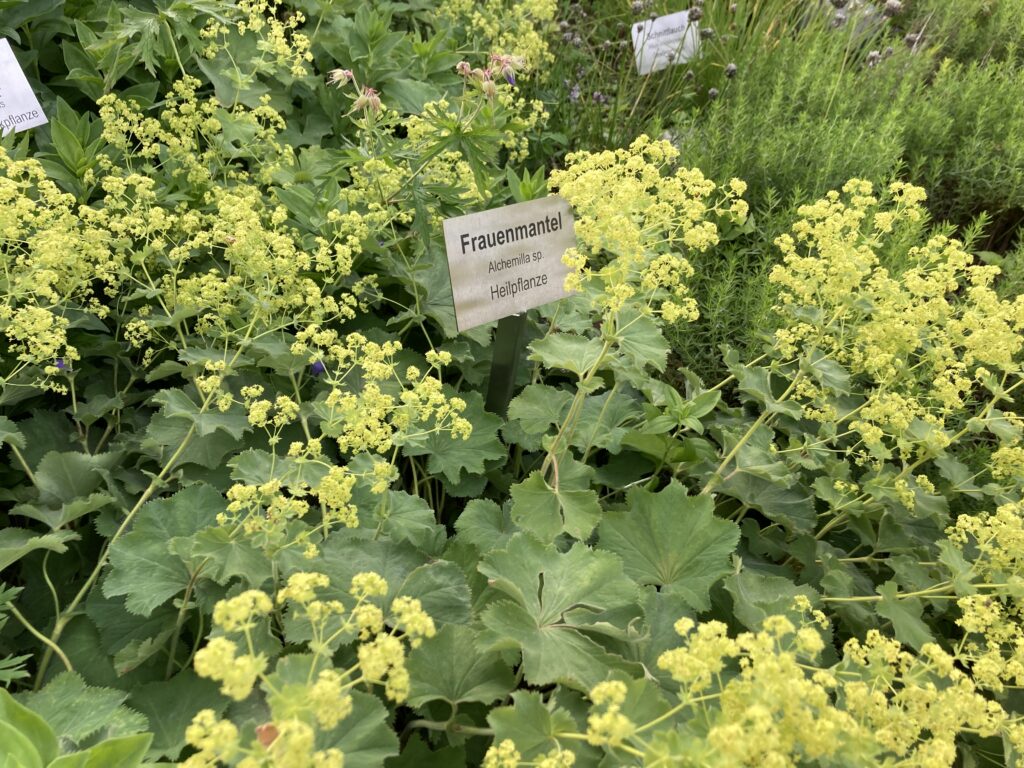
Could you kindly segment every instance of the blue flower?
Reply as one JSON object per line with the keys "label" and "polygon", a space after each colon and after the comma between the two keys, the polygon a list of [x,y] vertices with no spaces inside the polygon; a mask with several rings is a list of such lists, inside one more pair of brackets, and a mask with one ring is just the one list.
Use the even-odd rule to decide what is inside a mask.
{"label": "blue flower", "polygon": [[324,373],[326,369],[325,364],[321,361],[318,360],[311,364],[311,374],[314,376],[318,376]]}
{"label": "blue flower", "polygon": [[55,367],[59,370],[65,370],[67,366],[63,358],[56,358]]}

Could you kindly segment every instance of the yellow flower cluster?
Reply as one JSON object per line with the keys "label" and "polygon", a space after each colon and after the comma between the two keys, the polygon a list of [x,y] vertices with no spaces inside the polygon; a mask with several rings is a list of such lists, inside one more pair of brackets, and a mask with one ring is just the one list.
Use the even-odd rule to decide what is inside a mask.
{"label": "yellow flower cluster", "polygon": [[[352,502],[353,491],[359,477],[344,466],[336,466],[316,457],[310,462],[328,469],[314,486],[293,478],[301,471],[301,464],[294,464],[282,475],[259,485],[233,484],[226,493],[228,502],[226,510],[217,517],[218,525],[228,526],[250,538],[255,544],[271,551],[304,543],[306,557],[315,557],[319,550],[313,542],[315,536],[339,525],[353,529],[359,525],[358,510]],[[373,479],[372,491],[384,494],[394,476],[394,467],[388,462],[376,462],[368,476]],[[317,526],[297,532],[288,525],[291,521],[303,518],[311,511],[308,496],[319,502],[319,519]]]}
{"label": "yellow flower cluster", "polygon": [[994,479],[1001,481],[1006,481],[1019,487],[1023,484],[1024,478],[1024,446],[1018,445],[1008,445],[1004,444],[993,453],[990,458],[991,464],[991,473]]}
{"label": "yellow flower cluster", "polygon": [[[1000,704],[982,695],[969,675],[956,665],[956,658],[933,643],[925,644],[917,655],[875,630],[845,643],[840,661],[827,667],[821,664],[829,622],[821,611],[812,610],[809,600],[801,595],[795,602],[796,621],[783,615],[766,616],[760,629],[730,636],[724,623],[714,621],[698,624],[687,617],[675,623],[684,645],[662,653],[657,664],[679,684],[678,703],[647,722],[633,722],[629,712],[647,710],[639,700],[630,701],[628,684],[616,680],[600,683],[590,691],[591,708],[586,734],[553,732],[554,741],[583,739],[632,764],[643,764],[660,727],[672,735],[670,741],[660,743],[656,753],[685,765],[788,768],[814,764],[858,766],[898,765],[910,768],[946,768],[957,760],[956,738],[963,733],[1007,737],[1018,749],[1024,742],[1024,725],[1019,717],[1009,715]],[[517,768],[525,763],[514,742],[506,739],[487,750],[484,768]],[[558,749],[527,765],[572,766],[573,754]],[[677,727],[689,723],[700,727]]]}
{"label": "yellow flower cluster", "polygon": [[[289,445],[286,456],[275,459],[277,469],[272,479],[259,484],[235,483],[226,491],[227,503],[225,510],[217,516],[218,525],[229,527],[231,536],[244,535],[255,545],[272,554],[282,549],[303,546],[306,558],[313,558],[320,552],[316,542],[337,525],[355,529],[359,524],[359,510],[353,502],[353,494],[358,481],[366,481],[373,494],[385,494],[397,476],[397,470],[390,460],[375,459],[367,471],[353,472],[349,465],[337,465],[324,455],[321,438],[312,438],[305,442],[295,441]],[[294,405],[289,398],[277,398],[277,405],[259,399],[263,391],[257,384],[241,388],[241,394],[250,407],[250,422],[261,401],[273,409],[279,407],[282,400]],[[312,524],[302,527],[291,525],[296,520],[309,520],[311,508],[318,511]],[[282,415],[281,411],[267,410],[267,423],[273,423]],[[276,437],[270,437],[271,444],[277,443]]]}
{"label": "yellow flower cluster", "polygon": [[120,255],[111,246],[112,235],[91,209],[77,205],[74,196],[64,193],[48,179],[42,165],[34,160],[13,160],[5,149],[0,148],[0,241],[4,262],[4,277],[0,303],[0,328],[6,341],[0,354],[0,385],[13,381],[28,369],[36,374],[33,384],[57,391],[66,391],[64,385],[51,378],[80,358],[78,352],[67,340],[68,319],[64,308],[70,305],[104,318],[109,310],[101,300],[115,291],[122,281]]}
{"label": "yellow flower cluster", "polygon": [[[417,599],[401,596],[392,602],[392,618],[386,622],[382,609],[370,601],[387,596],[388,584],[378,573],[356,573],[347,592],[356,600],[350,611],[340,600],[321,600],[317,592],[331,588],[330,578],[320,573],[300,572],[291,575],[274,600],[261,590],[250,590],[216,603],[213,622],[225,634],[240,634],[250,651],[239,655],[237,643],[223,635],[212,638],[195,656],[196,673],[219,682],[223,693],[238,701],[245,699],[259,680],[267,691],[272,720],[256,729],[256,738],[248,745],[243,744],[237,727],[228,720],[218,720],[213,710],[199,711],[187,731],[185,740],[198,751],[184,763],[185,768],[213,768],[221,763],[256,768],[343,768],[345,755],[336,747],[316,750],[318,732],[331,732],[353,712],[354,702],[350,692],[358,684],[384,684],[386,696],[399,703],[405,700],[409,690],[409,675],[405,667],[406,648],[436,634],[434,624]],[[278,687],[267,676],[268,658],[252,651],[256,623],[271,614],[275,604],[288,607],[292,619],[308,623],[313,660],[307,682]],[[348,670],[338,670],[329,665],[338,641],[359,634],[356,664]]]}
{"label": "yellow flower cluster", "polygon": [[348,472],[347,468],[333,466],[313,491],[321,503],[325,519],[331,522],[338,522],[347,527],[353,528],[358,526],[357,508],[351,504],[352,492],[357,478]]}
{"label": "yellow flower cluster", "polygon": [[[331,237],[317,236],[312,252],[306,250],[299,235],[288,226],[288,210],[268,203],[259,184],[268,182],[272,165],[293,161],[275,139],[285,123],[277,112],[265,104],[250,110],[239,106],[226,113],[214,99],[197,98],[198,79],[187,77],[175,83],[159,119],[147,116],[132,103],[109,94],[99,101],[105,139],[130,157],[144,160],[167,157],[163,168],[204,191],[204,209],[167,205],[156,199],[153,179],[141,171],[120,168],[108,160],[100,184],[106,193],[103,207],[89,216],[127,246],[142,244],[118,254],[140,272],[141,283],[161,293],[161,308],[167,313],[204,312],[199,327],[228,329],[230,317],[224,317],[224,307],[254,308],[266,323],[343,318],[354,317],[355,298],[346,292],[337,297],[321,286],[345,280],[369,230],[367,221],[356,212],[335,212],[329,218]],[[263,160],[256,177],[242,166],[229,162],[218,139],[227,120],[251,134],[250,149]],[[225,269],[196,269],[213,254],[224,261]],[[217,182],[220,176],[236,183],[229,185]]]}
{"label": "yellow flower cluster", "polygon": [[[857,766],[898,765],[910,768],[945,768],[957,760],[956,737],[961,733],[1007,737],[1017,749],[1024,741],[1024,723],[978,692],[970,677],[956,666],[954,657],[933,643],[925,644],[918,655],[904,650],[899,643],[872,629],[862,640],[852,639],[845,644],[841,661],[829,667],[819,664],[829,623],[821,611],[812,611],[807,597],[796,600],[799,625],[786,616],[766,616],[760,629],[731,637],[719,621],[699,625],[690,619],[680,619],[675,628],[685,638],[683,647],[663,653],[658,663],[680,686],[679,703],[648,722],[632,722],[626,712],[647,710],[639,700],[629,702],[629,687],[621,681],[602,682],[589,692],[592,705],[587,733],[552,732],[554,741],[583,739],[614,754],[624,764],[647,765],[653,754],[681,765],[789,768],[812,764]],[[572,766],[574,755],[559,749],[525,764],[514,742],[506,739],[487,750],[484,768],[517,768],[521,765]],[[650,749],[659,738],[658,725],[671,737]]]}
{"label": "yellow flower cluster", "polygon": [[721,200],[711,202],[717,187],[696,169],[670,170],[679,153],[670,143],[641,136],[625,149],[569,154],[566,169],[553,171],[548,184],[573,206],[579,247],[568,250],[562,260],[573,269],[566,282],[567,290],[584,290],[593,303],[613,316],[629,304],[646,315],[658,311],[669,322],[697,318],[696,302],[689,295],[686,281],[694,272],[684,254],[689,251],[705,251],[718,243],[718,229],[712,218],[719,215],[734,217],[745,215],[745,205],[737,198],[746,188],[739,180],[719,191]]}
{"label": "yellow flower cluster", "polygon": [[398,341],[372,342],[358,332],[341,338],[337,332],[312,325],[299,332],[291,349],[293,354],[304,355],[326,367],[324,379],[332,387],[323,402],[316,405],[324,419],[321,428],[324,434],[333,437],[342,451],[348,453],[387,453],[405,437],[433,432],[446,432],[456,439],[469,439],[473,425],[461,415],[467,406],[463,399],[445,395],[440,377],[440,368],[451,361],[450,353],[428,352],[426,359],[436,375],[425,375],[416,366],[407,366],[402,377],[394,358],[403,349]]}
{"label": "yellow flower cluster", "polygon": [[[519,768],[522,758],[513,741],[505,738],[501,743],[491,747],[487,750],[481,768]],[[539,756],[524,764],[541,768],[573,768],[576,762],[576,757],[574,753],[566,749],[555,748],[547,753]]]}
{"label": "yellow flower cluster", "polygon": [[222,628],[227,632],[237,632],[247,628],[252,628],[256,620],[269,614],[273,608],[273,603],[265,593],[259,590],[248,590],[236,596],[220,601],[216,604],[213,616],[214,623]]}
{"label": "yellow flower cluster", "polygon": [[463,28],[462,37],[477,38],[478,49],[522,58],[530,70],[555,60],[548,46],[546,33],[552,26],[558,6],[556,0],[452,0],[438,5],[435,13],[439,20]]}
{"label": "yellow flower cluster", "polygon": [[[935,455],[951,440],[947,432],[973,404],[972,391],[994,370],[1004,379],[1019,376],[1020,357],[1024,346],[1024,296],[1013,301],[1001,300],[991,286],[998,269],[975,264],[960,242],[938,235],[904,253],[900,270],[891,270],[880,262],[890,234],[923,221],[924,190],[902,183],[892,184],[880,201],[869,182],[855,179],[816,203],[799,208],[800,221],[776,241],[784,259],[769,276],[779,287],[782,324],[775,337],[776,354],[786,360],[820,351],[852,373],[866,399],[849,426],[859,435],[866,453],[878,460],[893,455]],[[836,417],[828,389],[804,378],[796,394],[808,418],[829,421]]]}
{"label": "yellow flower cluster", "polygon": [[305,21],[305,15],[277,0],[238,0],[235,18],[220,15],[210,20],[200,34],[208,43],[203,55],[213,59],[219,51],[230,49],[233,33],[242,36],[253,33],[257,39],[257,47],[261,54],[259,66],[264,72],[276,66],[282,73],[297,78],[307,74],[306,62],[312,62],[311,42],[307,36],[296,31]]}
{"label": "yellow flower cluster", "polygon": [[203,709],[195,716],[186,730],[185,737],[187,743],[199,751],[185,761],[184,766],[188,768],[205,768],[216,765],[220,762],[228,763],[239,750],[239,734],[235,725],[228,720],[219,720],[213,710]]}
{"label": "yellow flower cluster", "polygon": [[635,732],[637,726],[620,711],[628,691],[626,684],[620,681],[609,681],[599,684],[590,691],[590,698],[595,708],[602,711],[592,713],[588,718],[587,740],[591,744],[598,746],[616,747]]}
{"label": "yellow flower cluster", "polygon": [[[925,645],[919,656],[903,650],[899,643],[871,629],[863,640],[851,639],[845,644],[842,661],[829,668],[817,664],[825,644],[821,632],[829,623],[819,611],[799,626],[784,616],[768,616],[759,631],[729,636],[723,623],[709,622],[695,626],[691,620],[682,620],[676,627],[686,639],[683,647],[665,652],[658,662],[681,686],[679,711],[689,710],[709,723],[706,735],[685,735],[687,755],[698,756],[710,765],[787,767],[842,757],[845,765],[895,764],[925,768],[952,765],[956,755],[955,737],[963,731],[984,735],[1011,734],[1017,723],[998,704],[982,696],[969,676],[955,666],[953,657],[934,644]],[[810,604],[803,598],[800,605],[805,612]]]}
{"label": "yellow flower cluster", "polygon": [[1001,692],[1006,686],[1024,686],[1024,601],[1021,588],[1024,583],[1024,501],[1002,504],[993,512],[959,516],[948,532],[948,538],[965,556],[970,565],[970,576],[976,593],[963,596],[957,600],[962,616],[956,621],[966,634],[958,657],[970,664],[972,676],[982,687]]}
{"label": "yellow flower cluster", "polygon": [[[196,653],[194,665],[197,674],[219,682],[223,694],[237,701],[247,698],[259,677],[265,672],[268,661],[264,654],[238,654],[238,644],[224,637],[214,637],[205,646]],[[242,626],[243,631],[248,632],[248,627]]]}
{"label": "yellow flower cluster", "polygon": [[228,502],[225,512],[219,514],[217,520],[220,525],[234,527],[255,540],[262,546],[283,545],[282,537],[289,521],[302,518],[309,512],[309,504],[304,499],[285,492],[281,480],[275,478],[260,485],[233,484],[226,493]]}
{"label": "yellow flower cluster", "polygon": [[512,740],[506,739],[499,744],[491,747],[487,751],[481,768],[518,768],[522,757]]}

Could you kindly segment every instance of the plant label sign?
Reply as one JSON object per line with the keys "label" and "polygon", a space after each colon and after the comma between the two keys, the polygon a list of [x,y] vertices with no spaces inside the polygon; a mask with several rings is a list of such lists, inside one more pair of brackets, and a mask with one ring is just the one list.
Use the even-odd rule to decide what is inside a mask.
{"label": "plant label sign", "polygon": [[0,39],[0,132],[5,136],[12,132],[19,132],[42,125],[48,121],[19,64],[7,39]]}
{"label": "plant label sign", "polygon": [[697,51],[699,43],[698,24],[690,21],[688,10],[635,23],[632,28],[632,38],[637,69],[640,75],[650,74],[670,66],[683,63],[693,58]]}
{"label": "plant label sign", "polygon": [[443,227],[458,330],[462,331],[557,300],[569,295],[564,289],[564,281],[570,269],[560,260],[566,249],[576,246],[573,218],[569,204],[559,196],[544,198],[444,220]]}

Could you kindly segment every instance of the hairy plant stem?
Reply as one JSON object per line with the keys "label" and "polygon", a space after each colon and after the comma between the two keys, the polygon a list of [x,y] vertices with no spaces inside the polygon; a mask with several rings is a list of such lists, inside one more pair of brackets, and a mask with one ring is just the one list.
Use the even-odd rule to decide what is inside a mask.
{"label": "hairy plant stem", "polygon": [[[739,452],[749,441],[761,426],[765,424],[774,415],[765,409],[724,458],[702,489],[699,495],[705,495],[709,494],[724,481],[724,470],[735,458]],[[776,400],[776,404],[783,402],[790,396],[803,375],[802,370],[795,375],[790,384],[780,397]]]}
{"label": "hairy plant stem", "polygon": [[74,671],[73,666],[68,658],[55,642],[43,634],[32,625],[20,612],[13,604],[6,605],[5,610],[10,612],[25,628],[28,632],[44,644],[47,648],[47,654],[51,656],[55,653],[68,671]]}
{"label": "hairy plant stem", "polygon": [[33,485],[39,487],[34,474],[28,465],[23,455],[15,444],[9,443],[12,452]]}
{"label": "hairy plant stem", "polygon": [[[73,617],[78,606],[86,598],[98,579],[107,562],[111,548],[126,532],[140,509],[153,495],[191,442],[196,430],[194,422],[189,428],[178,447],[161,470],[151,481],[114,534],[105,544],[92,571],[75,596],[56,619],[45,653],[40,663],[34,686],[36,690],[41,686],[47,667],[60,638]],[[213,394],[205,397],[199,413],[203,414],[213,399]]]}
{"label": "hairy plant stem", "polygon": [[463,725],[459,723],[450,721],[437,721],[422,719],[412,720],[406,728],[422,728],[430,730],[450,732],[471,736],[483,736],[494,737],[494,729],[481,727]]}
{"label": "hairy plant stem", "polygon": [[636,729],[637,734],[655,727],[665,721],[692,705],[721,697],[721,693],[717,693],[688,699],[673,707],[655,719]]}
{"label": "hairy plant stem", "polygon": [[560,427],[548,451],[541,468],[542,475],[546,476],[548,468],[555,464],[556,486],[557,490],[557,464],[556,455],[561,442],[567,435],[571,435],[588,390],[587,386],[596,374],[599,369],[612,345],[612,339],[607,337],[596,361],[579,380],[576,392],[567,415]]}
{"label": "hairy plant stem", "polygon": [[[928,588],[911,592],[895,593],[895,599],[921,598],[930,599],[954,599],[960,597],[953,590],[953,583],[947,580]],[[880,595],[865,595],[861,596],[837,597],[821,597],[823,602],[878,602],[885,598]],[[1006,589],[1008,584],[997,583],[995,584],[974,584],[977,589]]]}
{"label": "hairy plant stem", "polygon": [[171,637],[167,663],[165,669],[165,679],[170,679],[174,668],[174,659],[176,654],[180,631],[188,614],[188,608],[192,593],[198,578],[209,559],[203,561],[191,576],[182,599],[181,604],[176,620],[174,632]]}

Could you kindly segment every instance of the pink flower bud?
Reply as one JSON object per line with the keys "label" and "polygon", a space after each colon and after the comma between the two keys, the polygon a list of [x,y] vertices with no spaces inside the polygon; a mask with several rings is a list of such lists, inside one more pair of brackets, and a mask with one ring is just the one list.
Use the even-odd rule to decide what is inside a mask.
{"label": "pink flower bud", "polygon": [[466,61],[460,61],[456,66],[456,72],[463,77],[468,77],[472,74],[472,70],[470,64]]}
{"label": "pink flower bud", "polygon": [[353,80],[353,74],[351,70],[345,69],[334,69],[329,72],[328,83],[340,87]]}
{"label": "pink flower bud", "polygon": [[378,93],[374,88],[363,88],[353,104],[352,111],[361,110],[368,110],[374,114],[378,114],[382,109],[381,101]]}

